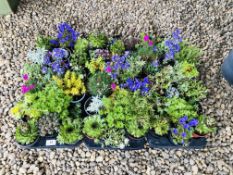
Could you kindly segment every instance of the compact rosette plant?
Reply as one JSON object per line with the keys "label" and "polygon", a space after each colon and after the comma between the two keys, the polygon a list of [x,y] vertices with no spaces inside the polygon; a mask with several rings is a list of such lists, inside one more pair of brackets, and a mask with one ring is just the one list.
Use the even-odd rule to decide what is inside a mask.
{"label": "compact rosette plant", "polygon": [[[66,23],[60,23],[58,27],[57,37],[47,36],[39,36],[36,41],[36,48],[31,50],[27,55],[30,62],[24,66],[21,73],[25,84],[20,88],[24,96],[9,112],[18,120],[32,121],[36,124],[26,123],[35,129],[38,125],[40,130],[43,118],[54,113],[55,119],[50,120],[56,127],[59,122],[58,140],[60,144],[73,144],[82,139],[82,132],[90,139],[100,142],[102,146],[110,146],[120,148],[128,146],[131,140],[144,138],[147,134],[153,132],[156,137],[161,136],[166,137],[170,134],[175,144],[187,145],[194,135],[205,135],[214,131],[214,121],[200,112],[200,101],[206,98],[208,90],[199,78],[200,73],[197,68],[200,62],[198,58],[202,55],[200,49],[192,45],[181,37],[181,30],[175,30],[171,36],[142,35],[129,50],[127,43],[119,38],[110,38],[102,33],[80,34]],[[31,143],[35,137],[36,129],[17,130],[18,143]],[[25,134],[25,138],[20,137]]]}

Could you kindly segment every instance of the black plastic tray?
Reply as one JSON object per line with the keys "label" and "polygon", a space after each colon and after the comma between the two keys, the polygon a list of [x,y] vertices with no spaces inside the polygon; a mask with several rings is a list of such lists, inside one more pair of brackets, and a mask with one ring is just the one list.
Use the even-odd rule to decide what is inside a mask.
{"label": "black plastic tray", "polygon": [[150,131],[147,135],[147,141],[149,145],[150,148],[167,148],[175,149],[179,148],[192,149],[202,149],[206,146],[207,142],[207,139],[203,137],[201,138],[192,138],[189,145],[184,147],[181,145],[177,145],[173,143],[169,137],[169,135],[164,136],[160,136],[156,135],[151,132]]}
{"label": "black plastic tray", "polygon": [[33,144],[27,145],[23,145],[19,144],[20,147],[30,149],[47,148],[51,149],[52,148],[74,148],[79,146],[82,142],[82,140],[79,141],[74,144],[59,144],[57,140],[56,141],[56,136],[40,136]]}

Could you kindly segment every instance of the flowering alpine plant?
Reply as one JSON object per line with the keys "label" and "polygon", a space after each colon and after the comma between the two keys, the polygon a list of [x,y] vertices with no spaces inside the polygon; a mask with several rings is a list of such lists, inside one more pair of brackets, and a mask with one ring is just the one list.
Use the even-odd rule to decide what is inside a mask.
{"label": "flowering alpine plant", "polygon": [[[59,114],[60,125],[57,141],[61,144],[75,143],[83,137],[82,133],[98,135],[98,140],[105,143],[101,145],[122,149],[126,146],[130,148],[131,138],[127,142],[126,134],[137,138],[144,137],[150,129],[161,137],[170,137],[174,142],[173,146],[180,145],[187,146],[195,133],[207,134],[213,131],[210,127],[208,118],[200,112],[200,101],[207,97],[207,89],[199,79],[200,74],[197,69],[198,59],[201,54],[200,50],[183,39],[179,29],[175,30],[170,36],[162,36],[150,34],[142,35],[140,40],[134,39],[125,41],[119,38],[108,37],[102,33],[93,33],[85,35],[81,35],[65,22],[57,25],[57,34],[56,38],[49,36],[40,36],[36,41],[35,53],[41,50],[42,54],[30,54],[30,63],[25,65],[21,73],[24,82],[20,89],[24,95],[23,99],[16,104],[11,111],[12,116],[19,120],[26,116],[35,123],[33,134],[19,131],[22,126],[16,128],[17,142],[26,143],[32,142],[36,134],[40,133],[37,127],[41,115]],[[91,94],[93,103],[86,110],[81,110],[84,105]],[[91,122],[90,128],[82,125],[87,115]],[[92,117],[88,111],[98,113],[97,119]],[[148,143],[157,143],[152,140]],[[153,139],[152,133],[149,139]],[[33,138],[30,142],[27,138]],[[101,131],[102,135],[97,133]]]}
{"label": "flowering alpine plant", "polygon": [[193,131],[194,133],[195,127],[199,124],[198,119],[192,118],[194,119],[189,120],[188,118],[189,117],[185,115],[179,119],[179,122],[176,127],[172,129],[172,133],[173,141],[177,144],[187,145],[192,137]]}

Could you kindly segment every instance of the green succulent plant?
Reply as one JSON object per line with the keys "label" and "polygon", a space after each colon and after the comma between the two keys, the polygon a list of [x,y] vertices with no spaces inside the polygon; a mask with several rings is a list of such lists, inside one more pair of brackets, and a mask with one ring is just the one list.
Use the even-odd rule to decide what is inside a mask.
{"label": "green succulent plant", "polygon": [[83,133],[84,133],[89,137],[96,140],[94,141],[97,142],[98,142],[100,138],[101,138],[104,133],[106,129],[104,119],[100,118],[102,117],[98,115],[91,115],[93,116],[89,116],[84,119]]}
{"label": "green succulent plant", "polygon": [[81,120],[78,118],[77,118],[73,120],[69,118],[66,118],[66,119],[62,121],[62,125],[60,126],[59,133],[57,137],[58,142],[61,144],[73,144],[78,141],[82,139],[83,137],[82,132],[81,134],[82,130],[81,128],[82,126]]}
{"label": "green succulent plant", "polygon": [[110,46],[110,50],[113,54],[117,54],[120,55],[124,53],[125,49],[125,48],[124,44],[122,40],[117,40]]}
{"label": "green succulent plant", "polygon": [[38,136],[38,128],[36,122],[32,121],[28,121],[27,123],[22,123],[22,124],[17,126],[15,136],[16,141],[21,144],[30,144],[34,142]]}
{"label": "green succulent plant", "polygon": [[167,119],[160,119],[162,118],[158,119],[152,124],[152,128],[153,128],[155,133],[162,136],[163,135],[168,134],[170,127],[170,125]]}
{"label": "green succulent plant", "polygon": [[101,95],[106,95],[110,92],[111,78],[107,73],[103,72],[97,72],[97,73],[91,76],[88,80],[88,91],[89,91],[91,95],[95,96],[98,95],[103,96]]}
{"label": "green succulent plant", "polygon": [[107,36],[102,33],[97,34],[93,33],[88,36],[88,40],[90,44],[91,47],[94,48],[104,48],[107,44],[108,40]]}

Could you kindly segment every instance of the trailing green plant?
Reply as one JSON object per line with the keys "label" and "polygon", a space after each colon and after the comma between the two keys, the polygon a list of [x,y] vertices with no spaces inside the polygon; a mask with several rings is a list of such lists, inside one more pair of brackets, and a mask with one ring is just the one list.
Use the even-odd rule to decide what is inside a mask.
{"label": "trailing green plant", "polygon": [[109,94],[109,93],[111,89],[110,90],[111,83],[111,79],[109,75],[107,73],[103,72],[98,72],[94,74],[88,79],[88,85],[87,83],[89,93],[94,96],[98,95],[100,96]]}
{"label": "trailing green plant", "polygon": [[94,48],[104,48],[107,44],[108,40],[107,36],[102,33],[98,33],[98,34],[93,33],[88,36],[88,40],[90,44],[91,47]]}
{"label": "trailing green plant", "polygon": [[74,53],[71,58],[71,63],[72,65],[76,65],[81,64],[81,65],[85,64],[85,63],[88,59],[88,47],[89,43],[88,45],[88,40],[84,38],[78,38],[75,44],[74,49]]}
{"label": "trailing green plant", "polygon": [[62,121],[62,125],[60,126],[59,133],[57,137],[58,142],[61,144],[73,144],[82,139],[83,138],[82,131],[81,126],[82,128],[82,123],[80,119],[81,118],[77,118],[73,120],[69,118],[67,118]]}
{"label": "trailing green plant", "polygon": [[167,119],[163,118],[158,118],[152,125],[152,127],[155,133],[162,136],[163,135],[164,135],[168,134],[170,127],[169,121]]}
{"label": "trailing green plant", "polygon": [[179,52],[175,54],[175,60],[180,61],[178,62],[187,61],[188,63],[192,63],[196,64],[200,62],[199,61],[198,59],[202,54],[201,50],[195,46],[190,45],[188,42],[181,42],[180,44],[180,48],[181,48]]}
{"label": "trailing green plant", "polygon": [[48,50],[52,47],[52,43],[51,45],[50,41],[52,38],[53,37],[45,36],[38,36],[36,40],[36,47],[39,48],[43,48],[47,50]]}
{"label": "trailing green plant", "polygon": [[83,133],[87,135],[89,137],[95,140],[95,142],[98,142],[101,137],[102,139],[102,136],[105,132],[106,130],[104,118],[103,120],[100,115],[93,115],[85,118],[84,117],[83,123],[84,121],[83,132]]}
{"label": "trailing green plant", "polygon": [[98,57],[97,59],[93,58],[89,61],[87,63],[86,61],[85,68],[86,66],[89,70],[91,74],[93,74],[98,71],[104,71],[105,65],[105,63],[102,57]]}
{"label": "trailing green plant", "polygon": [[102,146],[109,146],[117,148],[123,149],[127,146],[129,145],[129,138],[128,140],[125,136],[126,134],[124,129],[110,128],[108,128],[104,134],[103,137],[104,142]]}
{"label": "trailing green plant", "polygon": [[166,108],[164,109],[170,117],[170,118],[173,123],[177,123],[180,116],[188,115],[189,119],[196,118],[198,115],[196,111],[195,106],[192,105],[188,103],[188,102],[181,98],[174,97],[166,100]]}
{"label": "trailing green plant", "polygon": [[124,53],[125,49],[125,48],[124,44],[122,40],[116,40],[110,47],[110,52],[111,50],[112,54],[116,54],[121,55]]}
{"label": "trailing green plant", "polygon": [[31,121],[25,122],[17,126],[15,136],[16,141],[21,144],[30,144],[34,142],[38,136],[38,129],[37,125],[35,121],[29,120]]}

